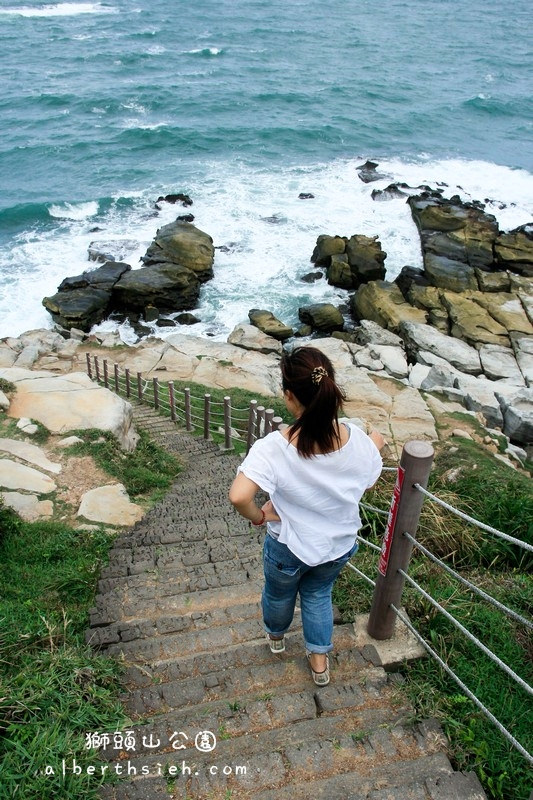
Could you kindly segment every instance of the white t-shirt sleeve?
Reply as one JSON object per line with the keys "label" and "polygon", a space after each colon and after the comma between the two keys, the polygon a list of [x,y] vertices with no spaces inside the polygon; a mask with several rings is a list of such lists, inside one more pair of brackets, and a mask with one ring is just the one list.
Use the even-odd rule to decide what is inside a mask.
{"label": "white t-shirt sleeve", "polygon": [[374,485],[378,479],[383,469],[383,464],[381,455],[375,443],[369,438],[369,444],[371,456],[370,465],[370,477],[367,485],[367,489]]}
{"label": "white t-shirt sleeve", "polygon": [[273,492],[277,484],[277,480],[274,468],[274,464],[275,456],[272,439],[270,437],[274,434],[270,434],[265,437],[256,441],[245,458],[242,463],[238,468],[237,473],[241,472],[248,478],[257,484],[261,489],[270,494]]}

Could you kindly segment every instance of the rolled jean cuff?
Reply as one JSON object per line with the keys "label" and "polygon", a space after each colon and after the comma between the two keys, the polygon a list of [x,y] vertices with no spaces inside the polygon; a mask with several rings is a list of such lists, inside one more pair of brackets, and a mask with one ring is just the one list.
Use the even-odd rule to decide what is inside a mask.
{"label": "rolled jean cuff", "polygon": [[276,637],[285,635],[289,630],[290,629],[290,625],[283,630],[281,631],[276,631],[272,630],[263,623],[263,626],[266,633],[271,634],[271,635]]}
{"label": "rolled jean cuff", "polygon": [[315,645],[305,641],[305,646],[306,650],[312,653],[323,654],[327,654],[333,650],[333,644],[327,645]]}

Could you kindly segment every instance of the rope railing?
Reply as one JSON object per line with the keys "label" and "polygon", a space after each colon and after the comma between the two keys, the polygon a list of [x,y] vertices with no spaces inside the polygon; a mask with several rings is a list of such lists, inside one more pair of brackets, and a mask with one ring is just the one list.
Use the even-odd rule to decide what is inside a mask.
{"label": "rope railing", "polygon": [[414,488],[425,496],[429,498],[434,502],[443,507],[458,517],[481,529],[531,552],[533,552],[533,545],[531,545],[483,523],[479,521],[442,500],[415,482]]}
{"label": "rope railing", "polygon": [[256,439],[277,428],[282,422],[281,418],[274,416],[274,411],[258,405],[256,400],[251,402],[248,408],[232,407],[231,398],[227,395],[223,401],[215,400],[207,392],[202,398],[192,394],[189,388],[179,390],[174,386],[174,382],[160,383],[158,378],[145,379],[140,372],[133,373],[126,367],[122,373],[118,364],[109,365],[108,361],[86,353],[87,372],[90,377],[116,393],[150,406],[160,413],[170,417],[173,422],[179,425],[184,425],[187,431],[202,431],[205,439],[211,439],[213,434],[222,435],[224,439],[224,450],[233,450],[233,442],[246,443],[247,450]]}

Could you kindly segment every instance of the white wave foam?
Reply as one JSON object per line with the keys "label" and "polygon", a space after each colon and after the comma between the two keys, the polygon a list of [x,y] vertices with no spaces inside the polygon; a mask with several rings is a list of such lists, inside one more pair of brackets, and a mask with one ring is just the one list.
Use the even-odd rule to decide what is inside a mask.
{"label": "white wave foam", "polygon": [[208,47],[204,48],[191,49],[187,51],[183,51],[184,53],[193,55],[198,54],[202,54],[215,56],[222,53],[222,49],[214,47]]}
{"label": "white wave foam", "polygon": [[0,14],[7,15],[15,15],[25,17],[45,17],[72,16],[84,14],[118,13],[118,9],[98,3],[67,3],[53,4],[36,7],[31,7],[25,6],[9,8],[0,10]]}
{"label": "white wave foam", "polygon": [[[349,293],[328,285],[324,278],[311,285],[301,281],[301,277],[316,268],[309,260],[320,233],[350,236],[354,234],[377,235],[386,253],[387,280],[393,279],[404,265],[422,266],[419,236],[405,199],[373,202],[371,192],[396,181],[412,186],[445,184],[444,196],[458,194],[465,200],[491,200],[485,210],[495,215],[502,230],[510,230],[533,219],[533,174],[489,163],[457,160],[433,162],[428,159],[409,163],[399,160],[381,161],[378,170],[390,176],[370,184],[361,183],[356,168],[362,161],[343,161],[299,167],[256,170],[234,163],[194,163],[182,186],[158,186],[136,195],[133,206],[114,205],[104,218],[99,217],[100,232],[92,233],[90,218],[98,209],[98,203],[64,204],[51,207],[58,220],[57,228],[38,234],[30,231],[0,253],[0,336],[16,335],[32,327],[49,327],[52,321],[40,303],[43,296],[53,294],[63,278],[96,266],[87,261],[87,247],[93,240],[132,239],[139,245],[126,259],[135,269],[141,265],[140,259],[158,229],[184,212],[173,204],[162,203],[158,217],[153,217],[153,202],[158,195],[185,190],[194,200],[195,224],[213,237],[216,249],[214,278],[203,286],[196,314],[202,321],[199,325],[179,327],[180,332],[224,340],[236,324],[247,319],[249,308],[264,307],[289,324],[298,325],[298,307],[313,302],[345,303]],[[131,330],[122,327],[120,336],[131,342]],[[313,193],[314,199],[299,200],[300,192]],[[163,337],[176,329],[164,329],[156,334]]]}
{"label": "white wave foam", "polygon": [[70,203],[66,203],[62,205],[53,205],[49,207],[48,211],[51,216],[58,219],[75,220],[84,220],[90,218],[98,213],[98,202],[93,201],[76,204]]}

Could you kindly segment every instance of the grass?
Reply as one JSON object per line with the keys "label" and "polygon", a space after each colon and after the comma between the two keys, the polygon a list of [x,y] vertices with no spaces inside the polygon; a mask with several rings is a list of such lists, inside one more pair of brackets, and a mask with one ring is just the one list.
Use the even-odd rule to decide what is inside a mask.
{"label": "grass", "polygon": [[[3,588],[0,604],[1,633],[0,642],[0,753],[3,764],[0,799],[17,797],[33,800],[54,796],[96,800],[101,777],[66,773],[65,779],[61,774],[62,758],[71,764],[73,758],[82,768],[99,761],[84,746],[86,733],[120,729],[130,724],[117,700],[120,689],[120,668],[116,661],[97,655],[84,642],[88,608],[92,605],[99,571],[106,560],[111,538],[102,531],[76,531],[54,522],[23,523],[9,510],[0,507],[0,582]],[[55,775],[46,774],[47,767],[55,770]]]}
{"label": "grass", "polygon": [[130,497],[155,502],[169,488],[180,470],[180,460],[164,450],[153,442],[144,430],[139,430],[139,439],[135,451],[126,453],[117,446],[116,438],[110,433],[97,430],[83,430],[73,432],[84,441],[69,447],[69,453],[73,455],[90,455],[102,469],[123,483]]}
{"label": "grass", "polygon": [[[530,774],[526,761],[432,659],[421,659],[404,670],[406,682],[398,691],[407,692],[418,718],[433,716],[439,719],[450,741],[450,756],[456,769],[475,770],[488,796],[496,800],[528,800],[531,791]],[[438,449],[429,485],[430,491],[483,522],[524,541],[533,543],[533,498],[530,478],[497,461],[474,441],[454,439],[453,449],[445,444]],[[486,592],[524,616],[530,616],[533,603],[533,580],[530,573],[531,558],[517,547],[464,522],[449,512],[426,500],[423,507],[417,537],[425,546]],[[416,628],[465,683],[530,753],[533,746],[530,721],[530,702],[526,692],[471,643],[439,612],[413,588],[407,586],[401,600]],[[525,628],[476,596],[415,550],[409,569],[410,575],[449,612],[526,681],[532,683],[533,642]],[[373,590],[349,569],[340,575],[334,590],[334,598],[346,619],[369,609]],[[380,508],[388,508],[395,473],[385,473],[375,490],[364,500]],[[386,519],[366,510],[363,536],[380,545]],[[354,563],[371,578],[376,574],[376,555],[362,544]],[[455,471],[455,482],[447,483],[446,476]]]}

